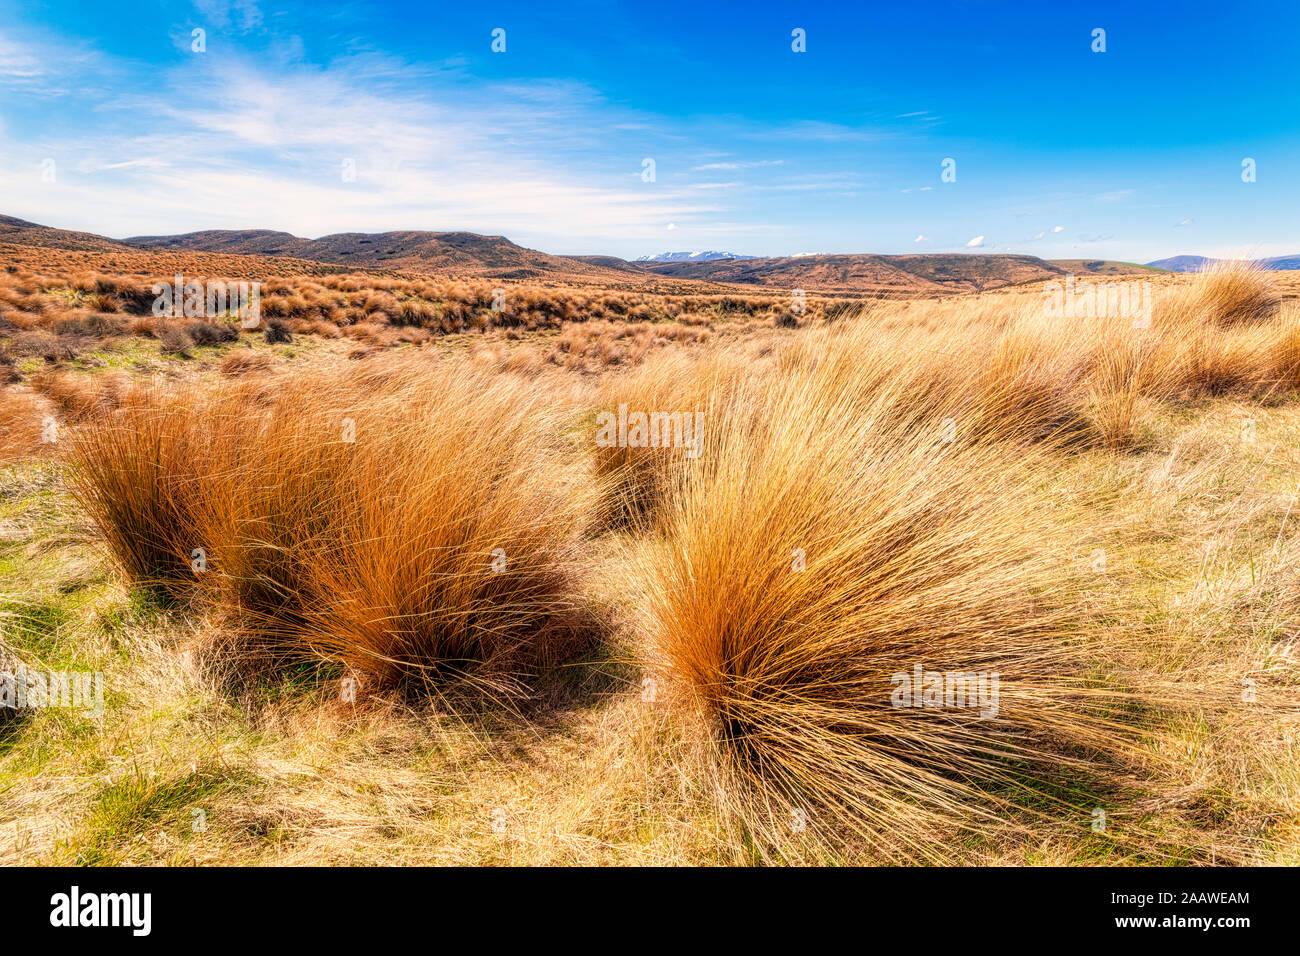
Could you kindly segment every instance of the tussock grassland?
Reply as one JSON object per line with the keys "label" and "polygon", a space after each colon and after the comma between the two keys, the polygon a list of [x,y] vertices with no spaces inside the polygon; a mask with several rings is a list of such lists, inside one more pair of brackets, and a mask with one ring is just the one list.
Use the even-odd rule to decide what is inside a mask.
{"label": "tussock grassland", "polygon": [[[1300,387],[1300,305],[1281,303],[1266,274],[1246,268],[1240,281],[1233,272],[1216,270],[1158,296],[1150,318],[1045,318],[1041,294],[1008,293],[971,306],[961,301],[887,307],[864,322],[818,324],[783,350],[778,361],[781,374],[806,374],[829,402],[849,397],[856,415],[914,432],[948,426],[966,442],[1036,441],[1058,446],[1126,449],[1140,443],[1155,402],[1190,401],[1231,392],[1250,394],[1268,402]],[[665,360],[612,380],[603,398],[609,407],[625,401],[632,408],[698,407],[702,394],[724,393],[754,372],[730,353]],[[598,451],[598,469],[615,476],[610,507],[618,514],[645,513],[662,494],[669,470],[683,457],[674,449],[612,448]],[[1225,326],[1219,317],[1230,302],[1224,283],[1235,283],[1250,310],[1266,299],[1276,308],[1268,319]],[[750,408],[769,406],[762,396],[749,395]]]}
{"label": "tussock grassland", "polygon": [[[113,694],[101,726],[53,710],[25,717],[0,739],[0,824],[16,830],[10,859],[73,862],[771,862],[1152,863],[1295,862],[1300,851],[1300,761],[1295,760],[1300,543],[1293,530],[1300,450],[1300,317],[1267,275],[1225,271],[1162,286],[1150,321],[1047,318],[1035,289],[938,302],[889,304],[719,343],[687,336],[593,377],[561,365],[511,366],[517,348],[244,362],[206,375],[139,383],[85,373],[42,377],[42,403],[62,410],[67,436],[52,460],[11,466],[0,503],[0,580],[7,645],[24,661],[105,668]],[[701,414],[698,449],[597,444],[595,420],[617,409]],[[978,701],[903,691],[918,673],[975,676]],[[204,808],[211,830],[188,828],[193,808]]]}
{"label": "tussock grassland", "polygon": [[[791,295],[783,290],[677,293],[672,284],[612,289],[534,280],[473,280],[442,277],[401,277],[363,273],[335,275],[266,275],[259,285],[260,322],[246,328],[234,302],[235,278],[210,273],[214,261],[200,255],[189,269],[183,258],[175,266],[200,292],[185,292],[178,313],[157,314],[154,286],[174,286],[174,274],[102,272],[63,263],[40,270],[12,265],[0,277],[0,361],[37,359],[59,366],[139,340],[148,341],[163,355],[193,357],[204,349],[258,341],[289,344],[297,335],[372,350],[424,345],[447,337],[497,334],[517,339],[528,333],[550,333],[537,361],[578,371],[639,361],[653,346],[664,341],[704,342],[712,337],[714,325],[800,326],[847,312],[854,301],[810,294],[799,317],[790,312]],[[209,302],[206,292],[212,284],[231,288]],[[247,264],[264,260],[244,259],[239,279],[248,285]]]}

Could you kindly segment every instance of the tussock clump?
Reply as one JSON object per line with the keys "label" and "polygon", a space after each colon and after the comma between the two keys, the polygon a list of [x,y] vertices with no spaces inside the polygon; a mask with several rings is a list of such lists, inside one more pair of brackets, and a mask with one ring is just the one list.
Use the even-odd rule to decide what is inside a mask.
{"label": "tussock clump", "polygon": [[236,377],[250,373],[269,369],[272,363],[272,358],[270,354],[249,349],[241,349],[230,352],[222,358],[218,368],[224,376]]}
{"label": "tussock clump", "polygon": [[114,313],[120,311],[121,303],[116,297],[108,293],[96,292],[87,296],[85,300],[87,307],[101,313]]}
{"label": "tussock clump", "polygon": [[0,346],[0,386],[15,384],[22,382],[22,374],[18,371],[16,361],[5,346]]}
{"label": "tussock clump", "polygon": [[120,403],[131,388],[128,373],[113,371],[92,375],[84,373],[51,370],[34,374],[31,381],[33,389],[43,394],[53,402],[69,421],[80,421],[95,415],[106,414]]}
{"label": "tussock clump", "polygon": [[187,326],[185,331],[193,343],[197,346],[207,346],[237,341],[240,333],[236,327],[228,323],[200,321]]}
{"label": "tussock clump", "polygon": [[[338,500],[330,547],[318,550],[311,561],[311,586],[318,599],[309,609],[309,639],[322,652],[384,682],[466,676],[503,694],[516,691],[520,677],[569,659],[589,647],[595,632],[580,605],[578,541],[591,505],[584,478],[573,474],[558,439],[563,409],[529,385],[504,376],[480,377],[457,368],[405,374],[384,383],[385,400],[360,416],[351,457],[334,481]],[[445,398],[453,390],[474,395],[472,402],[449,404]]]}
{"label": "tussock clump", "polygon": [[[1071,556],[1051,545],[1067,518],[1038,487],[1031,454],[982,443],[944,440],[939,427],[900,427],[888,392],[871,405],[852,395],[836,398],[804,371],[715,402],[709,413],[717,422],[697,466],[679,471],[665,509],[663,543],[641,561],[638,584],[647,596],[644,629],[659,658],[705,726],[709,753],[724,799],[765,847],[780,847],[796,814],[812,829],[869,839],[885,829],[906,842],[912,824],[944,817],[973,823],[1012,794],[1072,764],[1089,745],[1116,746],[1116,732],[1094,705],[1109,694],[1084,680],[1086,670],[1098,664]],[[995,716],[975,707],[895,707],[902,682],[921,671],[999,677]],[[757,420],[748,413],[757,401],[767,410]]]}
{"label": "tussock clump", "polygon": [[1226,261],[1213,265],[1198,276],[1198,291],[1201,304],[1213,322],[1222,327],[1261,321],[1270,317],[1277,311],[1280,297],[1268,272],[1253,262],[1234,262]]}
{"label": "tussock clump", "polygon": [[1272,363],[1270,378],[1278,384],[1279,388],[1290,390],[1300,388],[1300,310],[1291,308],[1282,312],[1279,318],[1276,343],[1271,351]]}
{"label": "tussock clump", "polygon": [[187,331],[178,324],[166,324],[157,329],[157,336],[161,345],[161,351],[165,354],[188,356],[188,351],[194,344]]}
{"label": "tussock clump", "polygon": [[271,319],[267,323],[264,333],[265,341],[269,344],[280,344],[292,341],[292,334],[287,324],[283,321],[279,319]]}
{"label": "tussock clump", "polygon": [[69,486],[127,574],[142,585],[182,592],[197,581],[191,563],[203,542],[197,530],[212,487],[212,455],[220,452],[203,432],[203,423],[209,420],[209,403],[183,390],[143,386],[124,395],[121,408],[72,431],[69,439],[72,468]]}
{"label": "tussock clump", "polygon": [[1143,415],[1145,400],[1141,387],[1142,377],[1141,358],[1135,351],[1126,349],[1100,350],[1089,382],[1088,415],[1094,441],[1103,447],[1115,451],[1127,451],[1137,442]]}
{"label": "tussock clump", "polygon": [[[585,477],[574,474],[561,438],[563,409],[509,375],[478,376],[466,368],[362,364],[277,378],[251,377],[190,399],[182,389],[140,394],[107,420],[86,425],[76,437],[74,458],[76,491],[127,573],[138,580],[196,592],[225,622],[220,649],[230,666],[246,670],[314,657],[338,662],[381,685],[463,678],[504,695],[521,693],[527,677],[590,646],[595,633],[577,597],[578,540],[590,509]],[[206,567],[196,576],[189,564],[194,549],[201,548]]]}

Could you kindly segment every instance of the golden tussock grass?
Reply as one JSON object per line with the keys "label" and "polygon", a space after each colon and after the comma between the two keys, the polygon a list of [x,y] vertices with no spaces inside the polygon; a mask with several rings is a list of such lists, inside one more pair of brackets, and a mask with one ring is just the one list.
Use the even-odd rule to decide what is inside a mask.
{"label": "golden tussock grass", "polygon": [[[134,397],[103,423],[78,431],[73,447],[77,494],[126,571],[138,580],[198,594],[223,613],[223,655],[249,664],[316,657],[339,663],[384,685],[456,675],[485,681],[506,694],[518,691],[520,678],[589,648],[595,627],[578,602],[576,541],[587,517],[586,476],[562,465],[558,421],[565,412],[518,380],[409,364],[289,376],[274,382],[250,379],[195,396],[185,388],[156,390]],[[475,401],[462,404],[447,397],[468,387]]]}
{"label": "golden tussock grass", "polygon": [[[783,313],[788,295],[784,290],[759,288],[751,292],[675,294],[657,289],[590,287],[563,281],[514,281],[423,276],[283,274],[286,265],[273,259],[199,254],[160,254],[158,260],[174,260],[173,272],[153,274],[151,270],[112,274],[108,262],[89,268],[48,249],[40,271],[22,269],[0,274],[0,336],[6,326],[56,337],[44,345],[74,355],[130,335],[158,336],[170,352],[180,354],[190,346],[232,341],[244,333],[230,315],[155,316],[155,283],[171,284],[177,271],[196,283],[260,280],[263,327],[275,322],[288,331],[329,339],[346,336],[383,346],[424,341],[440,336],[509,330],[517,333],[556,330],[563,332],[550,360],[567,367],[592,368],[639,360],[653,341],[668,339],[698,343],[708,340],[713,322],[769,321]],[[852,300],[839,300],[810,294],[804,319],[814,321],[851,307]],[[100,259],[89,251],[81,256],[87,264]],[[212,270],[232,266],[225,275]]]}
{"label": "golden tussock grass", "polygon": [[203,482],[210,472],[209,455],[217,450],[200,432],[211,408],[206,396],[181,389],[171,392],[142,385],[124,397],[121,407],[70,434],[68,453],[72,467],[71,490],[104,539],[117,562],[133,580],[148,587],[172,590],[193,582],[192,552],[201,546],[196,533],[204,498]]}
{"label": "golden tussock grass", "polygon": [[1259,321],[1271,317],[1278,308],[1280,296],[1270,272],[1251,262],[1219,261],[1199,275],[1199,293],[1201,303],[1206,310],[1209,320],[1221,326],[1228,326]]}
{"label": "golden tussock grass", "polygon": [[33,393],[4,387],[0,392],[0,462],[14,461],[36,456],[49,447],[45,440],[48,425],[53,419],[49,404]]}
{"label": "golden tussock grass", "polygon": [[[594,436],[600,414],[617,423],[621,414],[667,413],[693,417],[733,389],[744,369],[726,354],[711,353],[700,355],[678,353],[666,356],[604,383],[595,402],[596,414],[589,419],[588,426]],[[600,521],[609,527],[653,521],[671,489],[674,474],[694,452],[673,439],[672,430],[656,428],[643,447],[631,441],[592,441],[591,450],[596,475],[601,479]]]}
{"label": "golden tussock grass", "polygon": [[[202,613],[210,648],[236,676],[253,677],[265,665],[319,659],[382,697],[393,689],[439,695],[451,683],[497,701],[532,694],[538,675],[607,641],[607,650],[663,682],[670,736],[648,731],[636,745],[697,748],[666,776],[704,774],[708,801],[727,823],[721,841],[740,858],[949,860],[969,834],[1056,853],[1081,821],[1100,798],[1121,801],[1148,787],[1157,802],[1190,786],[1207,801],[1241,786],[1228,765],[1189,784],[1197,728],[1249,724],[1258,735],[1290,724],[1273,698],[1250,716],[1232,711],[1229,692],[1274,629],[1298,620],[1289,516],[1229,508],[1208,465],[1184,469],[1180,444],[1160,462],[1171,421],[1208,402],[1247,410],[1281,405],[1300,384],[1300,317],[1289,303],[1262,311],[1259,283],[1213,274],[1160,287],[1151,321],[1048,318],[1032,289],[952,302],[897,304],[791,331],[770,327],[719,350],[707,323],[564,326],[547,351],[486,340],[449,359],[425,350],[247,374],[244,359],[224,358],[216,384],[185,380],[125,391],[106,410],[55,375],[41,381],[70,417],[90,407],[70,439],[73,490],[119,563],[136,581],[163,584]],[[375,342],[449,318],[448,309],[425,309],[440,287],[326,277],[276,290],[294,310],[341,306],[337,295],[371,298],[370,320],[343,328],[347,336]],[[698,457],[676,442],[648,448],[596,442],[598,413],[701,413]],[[1211,853],[1187,835],[1192,812],[1170,811],[1151,825],[1141,809],[1109,847],[1151,858],[1205,861]],[[916,669],[997,681],[997,701],[917,707],[903,689]],[[1256,799],[1252,838],[1233,833],[1222,857],[1249,860],[1286,803]],[[1249,771],[1281,785],[1293,778],[1273,741]],[[1267,530],[1271,549],[1256,584],[1255,546]],[[1152,596],[1164,576],[1177,581],[1177,601]],[[1097,546],[1113,555],[1108,574],[1089,566]],[[635,304],[614,298],[600,307],[636,316]],[[684,818],[699,809],[692,799],[672,804]],[[621,801],[638,788],[605,782]]]}
{"label": "golden tussock grass", "polygon": [[[885,831],[904,844],[917,840],[915,826],[939,817],[978,825],[979,817],[1000,812],[1052,775],[1087,765],[1084,755],[1101,748],[1117,760],[1129,745],[1112,711],[1126,695],[1099,680],[1100,635],[1076,558],[1061,544],[1063,531],[1082,517],[1042,488],[1042,459],[1026,449],[946,438],[939,419],[924,427],[890,408],[908,394],[886,390],[872,401],[828,390],[814,370],[796,372],[709,403],[703,455],[677,472],[658,546],[644,552],[636,580],[645,597],[642,627],[661,667],[705,725],[720,793],[762,848],[789,846],[795,819],[814,832],[866,839]],[[910,682],[917,667],[923,671],[1000,677],[1000,700],[991,715],[978,707],[937,709],[898,706],[899,676]],[[768,411],[758,422],[746,412],[757,401]]]}

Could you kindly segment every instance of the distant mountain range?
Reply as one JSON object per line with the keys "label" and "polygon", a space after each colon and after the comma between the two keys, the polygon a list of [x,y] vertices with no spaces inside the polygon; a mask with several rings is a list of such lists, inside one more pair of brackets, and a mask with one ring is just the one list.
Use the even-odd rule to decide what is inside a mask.
{"label": "distant mountain range", "polygon": [[1002,255],[899,255],[845,254],[702,261],[640,262],[639,267],[660,275],[717,282],[818,290],[870,289],[878,292],[908,294],[945,293],[972,291],[1037,280],[1065,273],[1043,260],[1030,256]]}
{"label": "distant mountain range", "polygon": [[464,232],[397,231],[373,234],[361,233],[332,234],[313,240],[269,230],[213,230],[178,235],[130,237],[121,242],[140,249],[175,249],[271,256],[287,256],[304,260],[357,267],[515,279],[531,278],[554,273],[597,275],[605,270],[601,266],[524,248],[501,236],[487,236]]}
{"label": "distant mountain range", "polygon": [[[1181,255],[1155,261],[1147,264],[1152,267],[1183,273],[1198,272],[1225,260],[1193,255]],[[1262,268],[1270,270],[1293,270],[1300,269],[1300,254],[1255,260]]]}
{"label": "distant mountain range", "polygon": [[[988,290],[1072,274],[1121,275],[1142,271],[1145,266],[1104,260],[1043,260],[1029,255],[937,254],[932,255],[816,254],[782,257],[752,257],[717,251],[671,252],[630,262],[614,256],[559,256],[522,247],[501,236],[486,236],[464,232],[399,231],[382,233],[339,233],[312,240],[273,230],[213,230],[166,236],[141,236],[120,240],[54,228],[0,215],[0,243],[102,253],[111,258],[125,253],[160,252],[221,256],[222,260],[187,267],[248,273],[267,268],[256,261],[268,257],[305,266],[362,271],[386,271],[509,280],[541,279],[620,286],[672,283],[683,291],[724,292],[737,285],[858,296],[940,296]],[[247,257],[242,267],[229,257]]]}
{"label": "distant mountain range", "polygon": [[756,257],[737,254],[728,252],[710,251],[695,251],[691,252],[666,252],[652,256],[641,256],[631,261],[639,263],[644,262],[695,262],[725,260],[751,259]]}

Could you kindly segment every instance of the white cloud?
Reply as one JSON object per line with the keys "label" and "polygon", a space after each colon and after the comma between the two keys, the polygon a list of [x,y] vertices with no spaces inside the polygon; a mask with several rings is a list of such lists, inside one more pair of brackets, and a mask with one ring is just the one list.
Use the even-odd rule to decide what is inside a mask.
{"label": "white cloud", "polygon": [[1052,227],[1051,232],[1054,233],[1059,233],[1065,230],[1063,226],[1058,225]]}
{"label": "white cloud", "polygon": [[[30,94],[44,97],[74,95],[90,97],[103,97],[103,85],[110,80],[110,65],[100,56],[79,41],[69,39],[29,38],[0,34],[0,89],[6,90],[6,98],[12,94]],[[94,75],[91,88],[80,88],[76,81],[78,76],[88,72]]]}
{"label": "white cloud", "polygon": [[[120,237],[211,229],[270,228],[310,237],[341,231],[460,230],[504,235],[529,246],[570,251],[626,251],[663,233],[666,223],[699,238],[786,232],[790,247],[812,245],[779,197],[828,199],[832,228],[853,230],[843,198],[879,185],[843,149],[900,134],[848,124],[797,122],[778,128],[760,119],[733,116],[674,118],[613,103],[583,83],[540,78],[497,83],[472,75],[464,59],[413,62],[375,52],[355,53],[324,63],[311,60],[297,36],[279,34],[288,21],[248,0],[195,0],[197,9],[170,25],[174,49],[134,57],[105,55],[83,40],[36,30],[0,35],[0,212],[52,225]],[[187,53],[190,23],[208,28],[208,54]],[[643,156],[659,156],[657,182],[640,181]],[[41,162],[48,157],[57,161],[58,182],[41,183]],[[690,170],[741,170],[748,183],[720,171],[692,184]],[[219,51],[212,44],[219,32],[239,36]],[[868,249],[878,240],[863,234],[853,240]],[[346,160],[356,172],[351,182],[341,175]]]}
{"label": "white cloud", "polygon": [[977,248],[982,246],[985,241],[985,236],[980,235],[971,239],[965,244],[966,248]]}
{"label": "white cloud", "polygon": [[[123,236],[221,228],[275,228],[311,237],[333,232],[421,229],[499,233],[526,243],[602,244],[658,234],[664,223],[714,219],[722,209],[695,190],[658,183],[629,185],[616,160],[595,152],[607,107],[589,90],[571,83],[532,84],[527,90],[497,87],[440,95],[413,85],[402,63],[378,57],[351,58],[325,69],[298,64],[284,69],[223,56],[192,68],[159,73],[156,94],[122,99],[111,130],[92,137],[50,138],[38,145],[0,144],[0,210],[53,225]],[[58,159],[59,181],[34,196],[32,171],[45,155]],[[355,182],[343,182],[343,160],[355,163]]]}
{"label": "white cloud", "polygon": [[4,36],[0,36],[0,77],[4,78],[7,84],[17,81],[29,81],[45,75],[47,71],[40,59],[32,50]]}
{"label": "white cloud", "polygon": [[919,233],[913,241],[915,243],[919,243],[929,241],[929,237]]}

